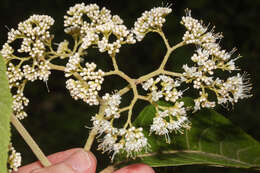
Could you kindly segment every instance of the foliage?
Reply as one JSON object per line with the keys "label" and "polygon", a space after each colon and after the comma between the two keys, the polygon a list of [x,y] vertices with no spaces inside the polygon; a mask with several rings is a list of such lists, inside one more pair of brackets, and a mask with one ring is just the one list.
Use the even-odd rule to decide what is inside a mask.
{"label": "foliage", "polygon": [[[227,167],[248,168],[259,170],[260,166],[260,143],[247,134],[241,129],[232,124],[231,121],[215,111],[210,109],[205,109],[200,111],[195,114],[191,115],[192,128],[189,130],[185,130],[184,134],[171,135],[172,144],[165,144],[164,139],[158,139],[158,136],[153,135],[149,135],[149,125],[152,121],[152,119],[155,115],[155,109],[152,105],[148,105],[143,110],[135,121],[135,125],[144,127],[146,135],[150,142],[151,148],[151,153],[141,155],[139,161],[155,167],[170,166],[191,165],[198,164],[221,167],[223,166]],[[189,102],[191,99],[186,98]]]}
{"label": "foliage", "polygon": [[3,59],[0,54],[0,111],[0,160],[0,172],[7,172],[7,166],[6,168],[8,157],[8,148],[10,141],[10,117],[12,113],[12,109],[11,105],[12,101],[11,94],[9,90],[8,80],[6,74],[6,69],[5,64]]}

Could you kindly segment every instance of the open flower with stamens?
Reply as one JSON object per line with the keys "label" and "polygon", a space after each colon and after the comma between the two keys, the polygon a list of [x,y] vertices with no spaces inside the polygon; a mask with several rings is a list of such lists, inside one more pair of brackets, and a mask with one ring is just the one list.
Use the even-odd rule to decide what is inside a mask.
{"label": "open flower with stamens", "polygon": [[173,132],[178,132],[183,133],[183,129],[189,129],[190,127],[190,123],[186,115],[186,110],[184,106],[184,102],[177,102],[173,105],[175,106],[165,107],[167,106],[161,106],[157,105],[157,109],[156,115],[153,119],[153,124],[152,124],[150,129],[150,133],[155,132],[156,135],[164,135],[167,143],[170,143],[170,139],[169,134]]}
{"label": "open flower with stamens", "polygon": [[226,104],[227,102],[231,102],[232,104],[238,102],[239,98],[240,99],[248,98],[252,96],[250,93],[251,88],[252,88],[248,78],[246,74],[242,75],[239,72],[236,76],[230,77],[224,82],[223,80],[223,83],[219,83],[217,84],[219,88],[217,91],[218,97],[218,103],[221,104]]}
{"label": "open flower with stamens", "polygon": [[99,134],[99,138],[102,134],[105,134],[103,138],[99,140],[100,142],[98,149],[103,151],[104,152],[109,152],[113,153],[111,159],[113,160],[116,155],[120,153],[126,153],[127,157],[134,157],[139,153],[143,151],[147,151],[149,147],[148,141],[146,137],[144,136],[142,128],[138,128],[132,127],[128,129],[123,128],[119,129],[113,127],[112,123],[108,121],[101,118],[98,115],[93,118],[92,119],[95,131]]}

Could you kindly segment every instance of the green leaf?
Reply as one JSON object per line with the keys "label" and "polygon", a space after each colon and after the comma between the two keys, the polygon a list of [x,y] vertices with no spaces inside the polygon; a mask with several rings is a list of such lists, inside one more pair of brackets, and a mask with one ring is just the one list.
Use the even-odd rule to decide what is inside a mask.
{"label": "green leaf", "polygon": [[[205,109],[191,115],[190,119],[192,123],[190,131],[186,130],[184,134],[174,134],[170,136],[172,143],[166,145],[164,136],[158,136],[153,134],[149,135],[149,130],[152,120],[155,115],[155,109],[151,104],[150,106],[145,107],[134,122],[135,126],[144,128],[144,133],[147,137],[151,146],[151,151],[148,153],[140,155],[140,159],[134,162],[142,162],[150,165],[154,167],[170,166],[189,165],[199,164],[213,166],[244,168],[260,169],[260,143],[247,134],[242,130],[231,123],[232,122],[222,115],[213,110]],[[184,101],[187,106],[194,105],[190,98],[185,98]]]}
{"label": "green leaf", "polygon": [[12,106],[11,108],[12,103],[12,99],[11,94],[9,88],[8,80],[6,74],[6,67],[3,59],[0,54],[0,111],[0,160],[0,172],[3,173],[7,172],[7,168],[8,150],[8,146],[10,142],[10,117],[12,113]]}

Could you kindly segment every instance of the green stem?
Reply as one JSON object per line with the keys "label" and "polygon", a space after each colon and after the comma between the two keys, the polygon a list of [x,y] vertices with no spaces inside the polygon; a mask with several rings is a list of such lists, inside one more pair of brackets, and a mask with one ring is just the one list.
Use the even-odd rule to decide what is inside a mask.
{"label": "green stem", "polygon": [[31,136],[21,123],[15,116],[16,115],[12,115],[11,117],[11,121],[14,126],[20,134],[31,149],[35,155],[44,167],[47,167],[51,165],[51,164],[47,158],[37,144],[33,139]]}
{"label": "green stem", "polygon": [[[86,151],[90,151],[92,145],[94,141],[95,137],[97,134],[96,130],[94,129],[92,129],[89,134],[88,138],[85,144],[84,149]],[[105,104],[101,101],[98,115],[99,116],[103,117],[104,115],[105,108]]]}

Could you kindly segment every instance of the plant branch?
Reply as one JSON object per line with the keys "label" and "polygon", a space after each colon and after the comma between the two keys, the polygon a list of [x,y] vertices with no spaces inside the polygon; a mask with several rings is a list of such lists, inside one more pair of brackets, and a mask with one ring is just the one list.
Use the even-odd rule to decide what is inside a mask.
{"label": "plant branch", "polygon": [[160,31],[156,31],[162,38],[166,46],[167,50],[170,49],[170,45],[163,31],[161,29]]}
{"label": "plant branch", "polygon": [[118,72],[118,67],[115,56],[111,56],[113,64],[113,66],[116,72],[117,70]]}
{"label": "plant branch", "polygon": [[107,167],[98,173],[113,173],[116,169],[114,165],[111,165]]}
{"label": "plant branch", "polygon": [[51,165],[51,164],[47,158],[37,144],[33,139],[31,136],[22,124],[15,116],[16,115],[12,115],[11,117],[11,121],[13,125],[20,134],[31,149],[37,158],[41,163],[44,167],[47,167]]}
{"label": "plant branch", "polygon": [[[88,138],[85,144],[84,149],[86,151],[90,151],[92,145],[94,141],[96,134],[97,136],[97,131],[94,129],[93,128],[89,134]],[[105,104],[101,101],[100,102],[100,106],[98,116],[99,116],[103,117],[104,115],[105,108]]]}

